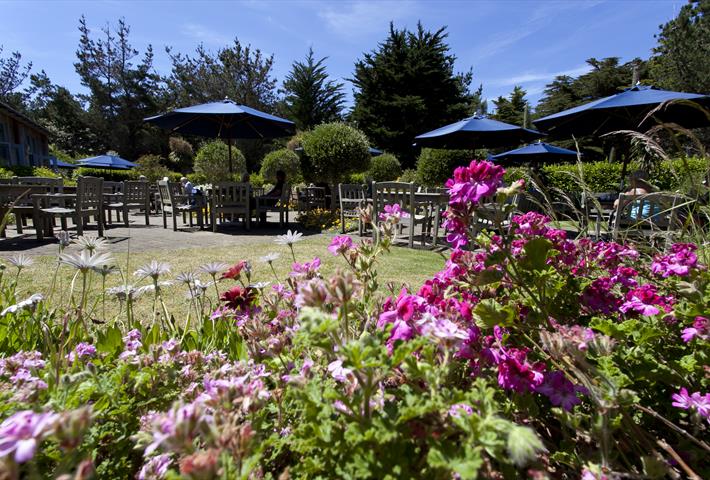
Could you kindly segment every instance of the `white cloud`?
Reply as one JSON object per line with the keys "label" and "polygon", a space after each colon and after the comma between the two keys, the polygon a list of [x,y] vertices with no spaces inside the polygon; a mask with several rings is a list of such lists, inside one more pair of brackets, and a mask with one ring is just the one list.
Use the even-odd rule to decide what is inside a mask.
{"label": "white cloud", "polygon": [[332,32],[343,37],[354,38],[380,31],[391,21],[397,21],[413,14],[416,6],[414,2],[410,0],[369,2],[360,0],[352,2],[342,2],[332,6],[326,6],[318,3],[318,15]]}
{"label": "white cloud", "polygon": [[562,76],[563,75],[575,77],[583,74],[587,72],[592,68],[589,65],[585,64],[570,69],[554,72],[535,72],[531,71],[519,75],[487,80],[484,85],[495,86],[507,86],[522,85],[544,81],[546,83],[558,76]]}
{"label": "white cloud", "polygon": [[187,23],[182,25],[181,30],[182,34],[207,45],[223,46],[231,43],[233,39],[229,36],[218,32],[213,29],[197,23]]}

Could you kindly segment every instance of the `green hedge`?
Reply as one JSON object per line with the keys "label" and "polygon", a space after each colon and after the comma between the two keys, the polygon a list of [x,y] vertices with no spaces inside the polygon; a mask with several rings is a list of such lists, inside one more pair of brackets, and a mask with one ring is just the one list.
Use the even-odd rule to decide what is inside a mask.
{"label": "green hedge", "polygon": [[434,149],[424,148],[422,151],[417,162],[417,178],[418,182],[426,186],[443,186],[447,179],[452,177],[453,171],[456,167],[469,164],[471,160],[475,158],[475,152],[468,150],[456,150]]}
{"label": "green hedge", "polygon": [[261,165],[260,174],[266,182],[272,183],[276,183],[276,172],[280,170],[284,171],[287,179],[289,183],[294,184],[298,183],[301,179],[300,168],[300,160],[297,154],[288,148],[284,148],[270,152],[264,158]]}
{"label": "green hedge", "polygon": [[120,181],[131,180],[137,178],[137,175],[133,172],[129,170],[109,170],[85,167],[81,167],[75,170],[74,177],[82,176],[101,177],[108,181]]}

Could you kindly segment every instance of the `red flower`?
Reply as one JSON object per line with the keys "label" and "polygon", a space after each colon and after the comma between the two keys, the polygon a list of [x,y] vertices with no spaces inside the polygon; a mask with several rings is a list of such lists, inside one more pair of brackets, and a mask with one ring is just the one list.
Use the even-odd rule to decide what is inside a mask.
{"label": "red flower", "polygon": [[240,286],[236,286],[226,291],[220,296],[220,300],[224,301],[227,307],[236,311],[248,311],[251,305],[257,297],[254,289],[248,287],[246,288]]}
{"label": "red flower", "polygon": [[227,271],[222,274],[221,279],[227,279],[238,280],[241,275],[241,273],[244,269],[248,267],[248,263],[243,260],[232,266]]}

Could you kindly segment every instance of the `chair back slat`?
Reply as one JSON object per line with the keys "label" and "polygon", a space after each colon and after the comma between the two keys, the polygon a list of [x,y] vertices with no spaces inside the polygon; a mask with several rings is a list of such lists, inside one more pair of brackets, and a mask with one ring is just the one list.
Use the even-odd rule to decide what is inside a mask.
{"label": "chair back slat", "polygon": [[383,210],[385,205],[399,204],[404,211],[411,212],[415,202],[415,185],[412,183],[398,182],[375,182],[373,185],[373,202],[376,219]]}
{"label": "chair back slat", "polygon": [[103,182],[104,182],[103,178],[91,177],[86,177],[80,176],[77,181],[77,195],[76,206],[77,210],[101,210],[103,202]]}
{"label": "chair back slat", "polygon": [[251,186],[249,183],[227,182],[214,183],[212,187],[212,194],[215,207],[221,207],[244,206],[249,204]]}
{"label": "chair back slat", "polygon": [[659,193],[650,193],[641,195],[627,194],[620,194],[614,222],[614,233],[618,232],[622,228],[648,228],[662,230],[674,228],[677,218],[677,209],[682,200],[678,195]]}
{"label": "chair back slat", "polygon": [[11,183],[22,185],[31,185],[44,186],[48,187],[48,193],[62,193],[63,189],[63,178],[43,177],[22,177],[16,176],[11,178]]}
{"label": "chair back slat", "polygon": [[174,185],[175,184],[171,185],[172,182],[161,180],[157,181],[158,191],[162,208],[172,209],[173,205],[173,197]]}
{"label": "chair back slat", "polygon": [[144,204],[148,201],[149,195],[149,184],[144,181],[125,181],[123,185],[123,202],[127,204]]}
{"label": "chair back slat", "polygon": [[104,181],[103,186],[105,192],[111,194],[119,193],[123,192],[124,182],[108,181]]}

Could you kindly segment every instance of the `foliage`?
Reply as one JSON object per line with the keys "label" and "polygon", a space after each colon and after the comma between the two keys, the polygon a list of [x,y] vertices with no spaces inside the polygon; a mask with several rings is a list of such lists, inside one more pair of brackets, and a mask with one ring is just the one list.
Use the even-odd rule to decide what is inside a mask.
{"label": "foliage", "polygon": [[324,231],[330,229],[337,224],[339,224],[339,212],[329,209],[316,208],[316,209],[307,210],[296,217],[296,221],[307,231]]}
{"label": "foliage", "polygon": [[704,94],[710,92],[710,66],[706,60],[710,55],[710,1],[706,0],[688,2],[681,7],[677,17],[662,25],[660,33],[656,37],[659,43],[654,49],[649,63],[651,76],[655,85],[664,89],[699,93]]}
{"label": "foliage", "polygon": [[193,56],[176,53],[170,47],[166,49],[172,63],[171,75],[166,79],[167,87],[174,99],[172,103],[182,106],[211,102],[229,98],[237,103],[261,110],[272,111],[276,101],[276,81],[273,77],[273,55],[265,56],[259,48],[255,49],[250,45],[243,46],[236,37],[233,44],[219,49],[214,53],[205,48],[202,44],[198,46]]}
{"label": "foliage", "polygon": [[3,48],[0,44],[0,100],[17,108],[21,108],[23,99],[21,92],[17,92],[17,90],[27,78],[32,66],[32,62],[23,65],[21,53],[17,51],[13,52],[6,58],[2,57]]}
{"label": "foliage", "polygon": [[246,171],[246,160],[239,149],[232,147],[231,151],[232,159],[232,174],[230,174],[229,167],[229,149],[226,143],[218,140],[207,142],[200,147],[195,157],[194,164],[195,173],[203,175],[207,183],[213,183],[221,181],[227,181],[231,178],[240,178]]}
{"label": "foliage", "polygon": [[547,165],[541,168],[541,175],[547,188],[560,190],[566,193],[581,193],[583,189],[579,179],[580,175],[579,170],[581,166],[583,180],[591,192],[617,192],[621,183],[623,167],[621,163],[601,161],[599,162]]}
{"label": "foliage", "polygon": [[80,78],[82,85],[88,89],[89,93],[80,97],[88,104],[86,124],[90,125],[93,133],[102,144],[100,150],[114,149],[124,158],[134,159],[144,152],[158,150],[160,137],[155,129],[142,120],[159,112],[158,98],[160,78],[153,68],[153,48],[148,44],[142,57],[136,62],[139,53],[129,42],[130,28],[123,19],[119,19],[117,26],[113,29],[108,25],[101,30],[100,39],[95,39],[83,15],[79,23],[80,38],[75,69]]}
{"label": "foliage", "polygon": [[170,153],[168,158],[171,164],[177,169],[184,172],[192,168],[194,157],[194,152],[191,144],[185,140],[179,137],[170,137],[169,144]]}
{"label": "foliage", "polygon": [[112,181],[119,182],[128,180],[132,180],[136,178],[135,174],[131,171],[123,170],[112,170],[84,167],[80,167],[75,170],[74,177],[83,176],[100,177],[107,181]]}
{"label": "foliage", "polygon": [[148,154],[140,157],[136,162],[138,166],[129,172],[129,176],[133,176],[137,178],[142,175],[146,177],[148,181],[153,182],[160,180],[169,175],[170,171],[164,164],[164,159],[158,155]]}
{"label": "foliage", "polygon": [[371,158],[370,167],[367,174],[374,182],[390,181],[394,181],[401,175],[402,171],[401,165],[398,159],[394,155],[387,153],[382,154]]}
{"label": "foliage", "polygon": [[304,177],[307,181],[335,184],[339,183],[351,173],[362,172],[368,169],[370,162],[369,143],[367,137],[359,130],[346,124],[337,122],[319,125],[311,131],[303,133],[302,137],[303,147],[303,155],[301,161],[301,170]]}
{"label": "foliage", "polygon": [[398,181],[402,182],[413,183],[419,183],[419,177],[416,169],[405,169],[399,177]]}
{"label": "foliage", "polygon": [[263,159],[260,172],[262,180],[274,184],[276,181],[276,172],[280,170],[284,171],[288,182],[292,184],[297,183],[301,177],[300,170],[300,160],[298,155],[293,151],[287,148],[283,148],[269,153]]}
{"label": "foliage", "polygon": [[397,30],[391,23],[387,38],[374,50],[356,62],[353,82],[355,103],[351,118],[377,146],[395,154],[405,167],[413,167],[414,161],[411,143],[415,136],[461,119],[471,114],[480,102],[480,89],[478,97],[468,92],[472,79],[472,72],[454,73],[455,58],[446,42],[447,34],[444,27],[432,32],[427,30],[419,23],[415,31]]}
{"label": "foliage", "polygon": [[297,130],[307,130],[320,124],[336,121],[340,119],[345,100],[344,84],[329,79],[324,62],[327,58],[315,59],[313,50],[311,47],[306,57],[305,62],[295,61],[292,66],[283,83],[284,98],[281,105],[284,115],[296,123]]}
{"label": "foliage", "polygon": [[61,178],[61,175],[57,173],[53,170],[47,167],[33,167],[32,171],[32,175],[37,177],[54,178]]}
{"label": "foliage", "polygon": [[5,168],[0,168],[0,178],[4,179],[8,179],[13,177],[14,176],[14,172]]}
{"label": "foliage", "polygon": [[251,174],[250,175],[250,184],[255,188],[262,188],[267,183],[261,173],[253,173]]}
{"label": "foliage", "polygon": [[444,182],[451,176],[451,173],[455,167],[469,163],[474,156],[474,152],[467,150],[452,150],[423,148],[417,162],[417,174],[418,182],[426,186],[443,186]]}
{"label": "foliage", "polygon": [[525,128],[529,128],[531,119],[529,114],[530,106],[529,101],[525,98],[526,92],[521,86],[515,86],[508,98],[500,96],[492,102],[496,105],[496,113],[491,117],[500,121],[514,125],[521,126]]}

